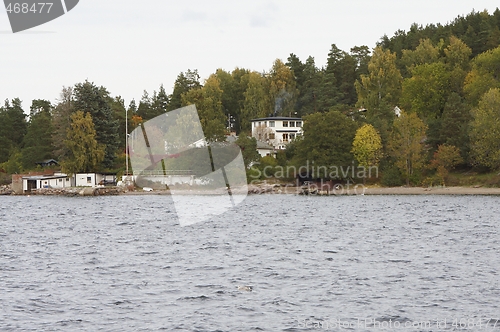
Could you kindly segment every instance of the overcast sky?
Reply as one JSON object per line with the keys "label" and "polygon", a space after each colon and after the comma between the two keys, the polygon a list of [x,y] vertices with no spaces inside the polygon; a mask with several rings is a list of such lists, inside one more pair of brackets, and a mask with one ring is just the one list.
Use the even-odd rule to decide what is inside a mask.
{"label": "overcast sky", "polygon": [[390,37],[399,29],[407,31],[411,24],[448,23],[458,16],[486,9],[491,14],[500,4],[497,0],[423,0],[417,1],[379,0],[255,0],[251,1],[193,0],[80,0],[79,4],[64,16],[24,32],[12,34],[5,7],[0,8],[0,101],[19,97],[23,102],[23,107],[27,113],[32,99],[47,99],[55,103],[63,86],[71,86],[87,79],[108,89],[112,96],[121,95],[127,104],[134,98],[139,101],[145,89],[152,94],[162,83],[169,94],[178,73],[197,68],[203,81],[219,67],[229,71],[237,67],[260,71],[269,71],[276,57],[285,61],[290,53],[294,53],[304,62],[309,55],[314,57],[318,67],[324,67],[331,43],[348,52],[351,47],[365,45],[372,49],[385,33]]}

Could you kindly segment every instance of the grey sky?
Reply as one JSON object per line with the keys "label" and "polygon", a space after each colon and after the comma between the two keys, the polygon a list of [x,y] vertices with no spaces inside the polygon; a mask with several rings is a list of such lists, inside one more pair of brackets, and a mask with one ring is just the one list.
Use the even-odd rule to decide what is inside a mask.
{"label": "grey sky", "polygon": [[397,29],[408,30],[411,24],[447,23],[458,16],[486,9],[491,14],[499,4],[493,0],[445,0],[441,1],[361,0],[340,1],[312,0],[255,0],[251,1],[153,0],[82,0],[74,9],[58,19],[24,32],[12,35],[5,7],[0,8],[0,99],[20,97],[27,113],[32,99],[38,98],[56,101],[63,86],[69,86],[87,79],[107,88],[113,96],[121,94],[127,105],[133,97],[139,102],[144,90],[151,93],[163,83],[169,94],[178,73],[197,68],[203,81],[219,67],[229,71],[237,67],[260,71],[268,71],[277,57],[285,61],[289,54],[294,53],[303,61],[310,55],[314,57],[318,68],[325,64],[331,44],[335,44],[342,50],[349,51],[351,47],[365,45],[372,49],[384,34],[391,36]]}

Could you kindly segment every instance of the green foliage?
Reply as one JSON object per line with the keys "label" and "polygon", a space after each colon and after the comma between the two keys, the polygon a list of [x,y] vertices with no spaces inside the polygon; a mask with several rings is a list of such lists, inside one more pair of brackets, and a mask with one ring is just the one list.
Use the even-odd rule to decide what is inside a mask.
{"label": "green foliage", "polygon": [[368,66],[369,75],[361,75],[360,80],[356,82],[356,89],[358,96],[358,105],[362,106],[368,109],[376,109],[383,101],[393,106],[397,105],[401,92],[402,76],[396,65],[396,54],[392,53],[377,46],[374,51]]}
{"label": "green foliage", "polygon": [[248,75],[248,85],[244,93],[243,108],[241,112],[241,131],[251,132],[251,124],[250,120],[261,117],[266,117],[271,110],[269,106],[269,97],[266,91],[266,79],[260,74],[256,72],[250,72]]}
{"label": "green foliage", "polygon": [[[144,91],[140,102],[135,114],[141,117],[145,121],[149,120],[168,111],[170,106],[170,100],[168,95],[167,95],[163,85],[160,85],[159,91],[153,91],[153,95],[154,96],[150,97],[147,91]],[[125,109],[125,105],[119,105],[120,108]]]}
{"label": "green foliage", "polygon": [[0,165],[0,169],[2,169],[9,174],[14,174],[21,173],[23,169],[22,160],[22,156],[21,152],[18,148],[14,148],[11,152],[10,157],[7,161],[1,164]]}
{"label": "green foliage", "polygon": [[[121,151],[125,150],[125,144],[126,139],[125,134],[126,121],[130,121],[132,114],[128,114],[126,109],[124,100],[121,96],[117,96],[114,98],[110,98],[108,102],[110,106],[113,117],[116,121],[118,125],[117,129],[117,133],[119,138],[119,144],[118,146]],[[128,119],[125,117],[128,115]]]}
{"label": "green foliage", "polygon": [[394,187],[403,185],[403,177],[398,167],[394,166],[391,166],[383,170],[381,177],[381,184],[384,186],[390,187]]}
{"label": "green foliage", "polygon": [[441,180],[442,185],[444,185],[449,172],[457,165],[464,161],[460,155],[460,151],[457,147],[449,145],[444,144],[439,146],[437,151],[434,153],[434,157],[431,161],[431,167],[436,169],[437,173]]}
{"label": "green foliage", "polygon": [[417,65],[412,71],[412,76],[404,80],[402,88],[402,92],[401,105],[406,109],[416,113],[423,118],[435,118],[441,115],[449,90],[449,74],[444,64],[440,62],[433,62],[435,63]]}
{"label": "green foliage", "polygon": [[357,130],[353,142],[352,149],[351,151],[358,162],[360,166],[368,167],[373,166],[378,166],[379,162],[381,158],[382,148],[382,144],[381,137],[373,126],[369,124],[365,124]]}
{"label": "green foliage", "polygon": [[452,35],[449,39],[449,45],[444,50],[445,57],[444,61],[449,72],[450,82],[450,92],[460,94],[462,93],[465,78],[470,68],[470,59],[472,51],[463,41]]}
{"label": "green foliage", "polygon": [[474,165],[481,165],[497,170],[500,166],[500,89],[492,89],[483,96],[480,101],[477,109],[473,110],[473,120],[471,124],[470,136],[471,142],[471,160]]}
{"label": "green foliage", "polygon": [[490,88],[500,88],[500,46],[494,49],[478,55],[472,62],[472,69],[467,76],[465,82],[464,90],[471,105],[477,105],[483,94],[485,94]]}
{"label": "green foliage", "polygon": [[410,180],[419,170],[423,168],[425,161],[425,155],[424,144],[427,127],[423,121],[414,113],[410,113],[402,112],[400,116],[394,121],[393,130],[389,143],[389,153],[395,160],[395,164],[406,179],[407,186],[410,184]]}
{"label": "green foliage", "polygon": [[68,156],[69,152],[64,142],[66,139],[67,132],[70,127],[71,121],[71,116],[75,110],[73,103],[73,87],[63,87],[62,91],[61,91],[58,103],[52,112],[52,118],[53,132],[52,136],[54,148],[54,156],[57,160],[61,160]]}
{"label": "green foliage", "polygon": [[384,36],[378,45],[397,53],[400,56],[403,50],[414,50],[422,39],[430,39],[433,44],[437,44],[441,39],[447,39],[451,36],[455,36],[463,41],[472,51],[473,56],[477,55],[495,47],[500,43],[500,35],[498,29],[500,24],[498,18],[500,15],[498,8],[491,16],[486,11],[480,12],[474,11],[465,16],[459,16],[448,24],[442,25],[429,24],[425,26],[413,24],[408,31],[398,30],[392,38]]}
{"label": "green foliage", "polygon": [[118,137],[119,122],[113,117],[113,113],[110,106],[110,99],[109,92],[103,86],[98,87],[93,83],[86,81],[82,83],[75,84],[73,92],[73,106],[75,110],[85,113],[89,113],[93,121],[95,128],[97,142],[105,148],[104,158],[101,167],[108,170],[114,166],[114,161],[119,145],[119,135]]}
{"label": "green foliage", "polygon": [[[323,166],[328,168],[330,166],[343,167],[351,166],[353,161],[353,157],[351,153],[352,144],[357,127],[356,123],[352,119],[337,111],[331,111],[326,113],[316,113],[309,115],[304,118],[303,133],[303,139],[296,142],[296,153],[294,163],[300,166]],[[323,177],[327,174],[319,174]]]}
{"label": "green foliage", "polygon": [[[21,148],[23,139],[27,129],[26,116],[21,106],[21,102],[17,97],[10,102],[6,99],[3,107],[0,107],[0,163],[7,162],[10,158],[14,158],[14,152],[19,150]],[[8,167],[12,170],[18,170],[17,166]],[[13,162],[12,165],[17,165],[17,162]]]}
{"label": "green foliage", "polygon": [[260,160],[260,156],[257,150],[257,143],[256,139],[252,137],[248,137],[247,135],[240,135],[234,143],[239,146],[241,150],[245,166],[248,169],[250,165]]}
{"label": "green foliage", "polygon": [[254,165],[249,169],[247,171],[247,182],[250,183],[253,181],[261,180],[262,174],[262,173],[258,167],[258,165]]}
{"label": "green foliage", "polygon": [[274,107],[274,115],[281,116],[290,116],[294,110],[295,102],[297,98],[298,92],[296,88],[296,84],[293,72],[279,59],[276,59],[273,64],[269,77],[269,99]]}
{"label": "green foliage", "polygon": [[196,69],[193,71],[189,69],[184,73],[181,72],[178,76],[174,84],[173,94],[170,97],[170,102],[168,106],[168,111],[174,110],[180,108],[184,105],[183,103],[182,96],[186,93],[193,89],[197,89],[201,88],[200,79],[198,72]]}
{"label": "green foliage", "polygon": [[64,141],[71,155],[61,161],[62,170],[70,175],[78,172],[90,173],[88,172],[96,172],[99,164],[103,161],[105,154],[105,147],[97,142],[97,136],[94,124],[90,113],[85,114],[81,111],[76,111],[71,117],[71,126],[67,133],[67,139]]}
{"label": "green foliage", "polygon": [[[278,165],[284,167],[287,165],[287,161],[286,148],[285,150],[281,150],[277,151],[276,156],[276,160]],[[287,148],[288,150],[288,146],[287,144]]]}
{"label": "green foliage", "polygon": [[26,135],[24,136],[23,143],[23,147],[21,151],[21,158],[23,169],[32,169],[36,167],[36,163],[51,158],[53,154],[53,145],[52,134],[53,130],[52,125],[52,118],[49,109],[36,112],[32,112]]}
{"label": "green foliage", "polygon": [[447,99],[441,119],[441,127],[439,133],[440,134],[439,139],[440,144],[453,145],[460,149],[461,155],[464,160],[467,160],[469,152],[469,138],[468,127],[472,117],[470,111],[470,109],[461,97],[456,93],[452,93]]}
{"label": "green foliage", "polygon": [[273,177],[274,177],[276,170],[277,165],[278,167],[278,162],[275,157],[269,156],[265,156],[260,159],[260,161],[257,166],[261,173],[261,175],[260,179],[267,179]]}
{"label": "green foliage", "polygon": [[410,72],[417,66],[425,64],[431,64],[437,62],[440,56],[440,51],[439,47],[435,47],[429,38],[420,40],[420,44],[416,48],[415,50],[407,49],[402,50],[401,62],[406,68],[406,70]]}
{"label": "green foliage", "polygon": [[226,124],[226,118],[222,106],[222,92],[219,81],[215,75],[211,75],[206,81],[203,87],[199,89],[193,89],[182,96],[183,105],[195,104],[197,109],[202,127],[206,140],[210,142],[214,141],[225,142]]}
{"label": "green foliage", "polygon": [[39,99],[34,99],[30,108],[30,118],[31,118],[35,115],[43,112],[48,113],[50,114],[53,108],[51,102],[47,100]]}

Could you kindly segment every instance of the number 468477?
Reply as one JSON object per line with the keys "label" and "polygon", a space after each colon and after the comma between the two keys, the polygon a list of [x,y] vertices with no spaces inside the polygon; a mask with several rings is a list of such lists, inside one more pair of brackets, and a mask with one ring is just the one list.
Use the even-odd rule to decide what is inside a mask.
{"label": "number 468477", "polygon": [[9,3],[6,8],[6,10],[9,14],[12,13],[25,13],[23,14],[30,13],[50,13],[50,11],[53,5],[53,3],[35,3],[30,6],[30,4],[26,3]]}

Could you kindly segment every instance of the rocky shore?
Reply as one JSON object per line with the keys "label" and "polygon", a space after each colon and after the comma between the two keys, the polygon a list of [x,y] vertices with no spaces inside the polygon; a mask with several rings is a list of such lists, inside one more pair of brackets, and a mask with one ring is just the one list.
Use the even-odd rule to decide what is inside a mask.
{"label": "rocky shore", "polygon": [[0,187],[0,195],[9,195],[13,194],[12,186],[10,185],[3,185],[1,186]]}
{"label": "rocky shore", "polygon": [[94,188],[90,187],[86,188],[79,188],[72,187],[68,188],[46,188],[34,190],[29,194],[32,195],[58,196],[74,197],[77,196],[98,196],[117,195],[123,192],[124,189],[117,187],[98,187]]}
{"label": "rocky shore", "polygon": [[[359,195],[500,195],[500,188],[490,188],[477,186],[471,187],[387,187],[365,186],[360,185],[345,187],[340,187],[329,192],[319,190],[313,187],[304,186],[302,187],[293,186],[290,184],[278,184],[261,183],[257,184],[248,184],[248,195],[285,194],[318,196]],[[73,188],[48,188],[33,190],[29,195],[65,196],[69,197],[82,196],[131,195],[168,195],[172,193],[168,190],[160,190],[144,191],[139,189],[134,191],[129,190],[124,187],[101,187]],[[15,195],[10,185],[4,185],[0,187],[0,195]],[[205,193],[194,190],[179,191],[175,194],[189,194],[196,195]],[[220,194],[225,194],[222,190]]]}

